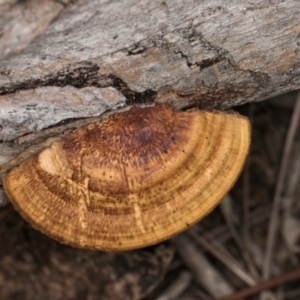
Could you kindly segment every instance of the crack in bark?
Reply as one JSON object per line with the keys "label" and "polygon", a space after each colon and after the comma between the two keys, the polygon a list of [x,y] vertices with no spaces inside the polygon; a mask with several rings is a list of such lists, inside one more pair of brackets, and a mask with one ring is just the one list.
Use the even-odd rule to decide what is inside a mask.
{"label": "crack in bark", "polygon": [[204,69],[212,66],[226,59],[223,55],[220,54],[212,57],[210,58],[204,59],[200,61],[194,62],[196,63],[191,63],[188,57],[188,55],[186,55],[181,51],[174,51],[175,54],[180,54],[181,56],[182,57],[186,59],[187,65],[190,69],[191,68],[194,66],[198,66],[200,71]]}
{"label": "crack in bark", "polygon": [[40,79],[35,79],[19,82],[14,83],[10,86],[6,86],[0,87],[0,95],[3,95],[16,92],[15,91],[32,89],[40,87],[49,86],[54,86],[63,87],[69,85],[77,88],[81,88],[89,86],[105,87],[109,85],[109,83],[104,75],[98,74],[99,66],[96,65],[89,62],[84,62],[84,66],[81,66],[76,68],[68,67],[54,75],[52,74]]}
{"label": "crack in bark", "polygon": [[199,66],[200,70],[207,68],[216,64],[226,59],[225,58],[223,55],[218,55],[216,56],[215,56],[211,58],[205,59],[201,61],[196,63],[197,66]]}
{"label": "crack in bark", "polygon": [[187,55],[185,54],[180,50],[175,50],[174,53],[176,54],[180,54],[182,58],[185,58],[186,62],[188,67],[190,68],[195,65],[197,64],[195,63],[191,63]]}
{"label": "crack in bark", "polygon": [[146,51],[147,50],[149,50],[146,47],[142,46],[138,43],[136,43],[127,49],[128,53],[129,56],[134,55],[140,54]]}
{"label": "crack in bark", "polygon": [[186,59],[187,65],[190,69],[194,66],[198,66],[200,71],[204,69],[214,65],[226,59],[226,57],[229,53],[227,50],[214,45],[205,39],[201,33],[197,32],[194,25],[191,25],[191,27],[186,29],[189,29],[189,32],[181,32],[182,36],[186,39],[191,47],[193,47],[193,43],[197,42],[201,44],[201,46],[207,50],[208,51],[214,52],[211,57],[201,60],[202,61],[191,62],[188,55],[187,55],[181,50],[174,51],[174,53],[179,54],[184,58]]}
{"label": "crack in bark", "polygon": [[84,62],[85,65],[76,68],[68,67],[54,75],[52,74],[41,79],[34,79],[12,84],[11,86],[6,86],[0,87],[0,95],[3,95],[16,92],[22,90],[34,89],[39,87],[54,86],[61,87],[72,86],[78,89],[91,86],[102,88],[108,87],[110,86],[115,88],[126,97],[126,104],[131,105],[138,104],[153,103],[157,93],[155,90],[148,89],[143,92],[138,92],[131,90],[123,80],[114,74],[104,75],[99,73],[99,66],[90,62]]}
{"label": "crack in bark", "polygon": [[157,92],[153,90],[149,89],[148,89],[143,92],[136,92],[130,89],[124,81],[120,78],[113,74],[111,74],[108,76],[112,81],[112,86],[118,90],[120,92],[126,97],[126,104],[129,105],[140,104],[144,104],[148,103],[149,104],[153,103],[157,95]]}
{"label": "crack in bark", "polygon": [[254,78],[255,82],[257,82],[258,86],[257,88],[260,89],[264,89],[270,84],[271,80],[270,76],[267,73],[254,71],[250,69],[242,69],[238,67],[233,58],[229,58],[229,56],[226,60],[231,67],[235,70],[241,72],[246,72],[250,73],[251,77]]}
{"label": "crack in bark", "polygon": [[[214,45],[203,37],[203,34],[199,32],[198,34],[194,28],[192,34],[189,38],[189,43],[193,42],[197,37],[203,45],[208,50],[214,50],[219,54],[209,59],[206,59],[200,62],[195,63],[200,67],[200,70],[211,66],[215,64],[224,60],[235,70],[241,72],[249,72],[251,76],[258,84],[260,89],[266,88],[269,84],[271,80],[270,76],[266,73],[254,71],[249,69],[247,70],[239,68],[236,63],[229,51],[223,48]],[[197,25],[193,26],[197,28]]]}

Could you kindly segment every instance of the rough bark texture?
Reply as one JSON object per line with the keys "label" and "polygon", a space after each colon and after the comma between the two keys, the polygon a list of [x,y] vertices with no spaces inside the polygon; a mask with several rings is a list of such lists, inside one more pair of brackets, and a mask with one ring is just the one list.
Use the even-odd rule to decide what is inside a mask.
{"label": "rough bark texture", "polygon": [[30,0],[24,1],[8,0],[0,1],[0,27],[1,31],[0,38],[0,59],[3,59],[8,56],[17,53],[25,48],[39,35],[43,33],[54,19],[63,9],[65,4],[69,2],[68,0],[64,1],[42,0]]}
{"label": "rough bark texture", "polygon": [[22,160],[72,129],[106,114],[131,105],[149,105],[168,102],[177,109],[195,107],[208,109],[217,108],[221,109],[251,101],[257,101],[289,91],[300,88],[300,2],[296,0],[243,1],[239,0],[181,1],[136,1],[132,0],[118,1],[23,1],[6,0],[0,6],[0,26],[2,34],[0,40],[0,129],[0,176]]}

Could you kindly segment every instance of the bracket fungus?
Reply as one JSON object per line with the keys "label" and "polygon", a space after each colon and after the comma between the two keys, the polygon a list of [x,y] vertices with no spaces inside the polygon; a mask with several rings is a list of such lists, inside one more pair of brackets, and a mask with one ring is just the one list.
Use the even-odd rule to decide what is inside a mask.
{"label": "bracket fungus", "polygon": [[36,228],[53,238],[63,243],[78,247],[111,251],[123,251],[152,245],[169,238],[195,223],[209,213],[223,198],[234,183],[242,170],[248,152],[250,137],[250,126],[247,118],[233,113],[200,111],[196,110],[176,112],[166,105],[145,108],[133,107],[128,111],[112,115],[106,119],[80,128],[69,134],[61,141],[55,142],[48,148],[32,156],[11,171],[3,181],[5,190],[12,203],[22,216]]}

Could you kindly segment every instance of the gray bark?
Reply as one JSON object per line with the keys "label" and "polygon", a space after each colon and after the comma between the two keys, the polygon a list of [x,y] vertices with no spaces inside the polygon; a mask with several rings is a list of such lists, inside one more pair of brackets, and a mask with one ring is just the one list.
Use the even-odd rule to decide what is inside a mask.
{"label": "gray bark", "polygon": [[171,0],[163,1],[153,0],[95,1],[21,1],[5,0],[0,3],[0,53],[0,177],[30,155],[76,127],[132,105],[152,105],[156,103],[169,103],[176,109],[193,107],[222,109],[252,101],[257,101],[300,88],[300,2],[296,0],[283,0],[253,1],[243,0],[177,1]]}

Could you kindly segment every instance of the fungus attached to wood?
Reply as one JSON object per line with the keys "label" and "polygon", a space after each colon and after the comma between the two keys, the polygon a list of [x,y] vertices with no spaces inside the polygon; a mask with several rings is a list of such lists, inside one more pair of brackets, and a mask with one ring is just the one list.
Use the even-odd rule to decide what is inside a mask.
{"label": "fungus attached to wood", "polygon": [[194,110],[175,112],[168,106],[160,106],[143,108],[133,107],[129,111],[113,115],[102,121],[84,126],[69,134],[61,141],[55,142],[48,148],[31,157],[12,170],[4,180],[4,188],[10,200],[23,217],[39,230],[63,243],[78,247],[114,251],[121,251],[144,247],[165,240],[191,226],[210,212],[223,198],[233,185],[241,171],[248,152],[250,137],[250,127],[247,119],[237,114]]}

